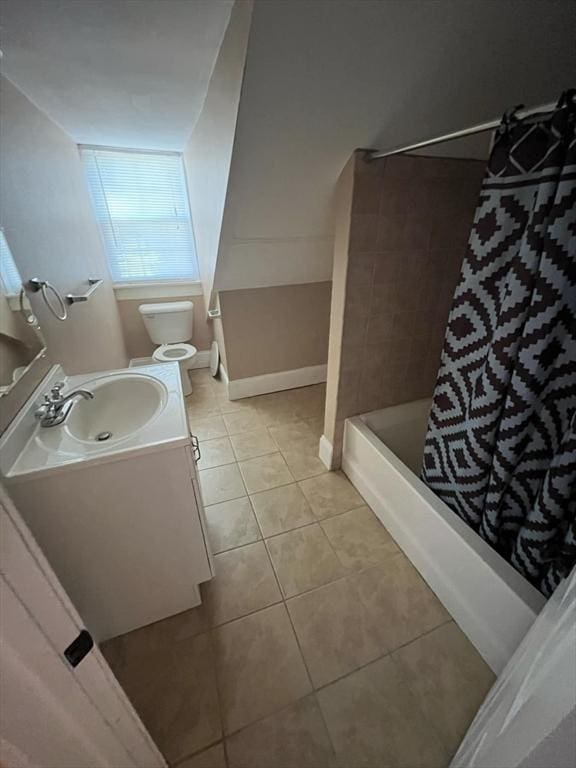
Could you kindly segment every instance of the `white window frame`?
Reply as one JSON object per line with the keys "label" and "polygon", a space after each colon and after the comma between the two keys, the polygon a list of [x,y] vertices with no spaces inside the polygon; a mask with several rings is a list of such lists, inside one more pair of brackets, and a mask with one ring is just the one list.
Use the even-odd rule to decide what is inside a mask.
{"label": "white window frame", "polygon": [[[187,175],[183,152],[153,149],[134,148],[89,144],[77,144],[78,150],[82,163],[82,150],[97,150],[122,153],[135,153],[177,156],[181,159],[185,192],[189,216],[192,238],[194,245],[194,256],[199,279],[195,280],[185,277],[177,280],[171,279],[120,281],[112,280],[113,289],[117,300],[124,300],[154,298],[164,298],[186,296],[199,296],[203,294],[193,217],[190,205],[190,199]],[[99,230],[101,239],[100,224],[96,216],[91,200],[91,208]],[[103,242],[104,251],[110,274],[111,271],[106,250]],[[89,195],[91,196],[87,181],[86,186]]]}

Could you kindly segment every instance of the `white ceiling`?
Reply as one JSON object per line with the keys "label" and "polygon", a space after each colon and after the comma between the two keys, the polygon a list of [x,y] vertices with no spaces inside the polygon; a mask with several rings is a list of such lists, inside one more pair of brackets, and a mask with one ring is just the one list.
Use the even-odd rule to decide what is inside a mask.
{"label": "white ceiling", "polygon": [[4,55],[2,63],[3,73],[77,142],[139,148],[182,150],[200,113],[212,71],[229,18],[234,0],[3,0],[0,6],[1,45]]}

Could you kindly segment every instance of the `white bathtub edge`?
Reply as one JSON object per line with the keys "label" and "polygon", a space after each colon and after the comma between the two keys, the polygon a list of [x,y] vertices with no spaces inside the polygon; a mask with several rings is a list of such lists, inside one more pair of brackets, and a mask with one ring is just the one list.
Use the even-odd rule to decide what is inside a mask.
{"label": "white bathtub edge", "polygon": [[[439,501],[379,440],[358,416],[346,421],[342,466],[343,470],[479,652],[496,674],[501,671],[535,619],[545,602],[545,598],[446,507],[451,519],[449,523],[437,512]],[[374,475],[386,486],[386,496],[374,486]],[[432,494],[435,506],[425,497]],[[398,509],[393,509],[395,496]]]}

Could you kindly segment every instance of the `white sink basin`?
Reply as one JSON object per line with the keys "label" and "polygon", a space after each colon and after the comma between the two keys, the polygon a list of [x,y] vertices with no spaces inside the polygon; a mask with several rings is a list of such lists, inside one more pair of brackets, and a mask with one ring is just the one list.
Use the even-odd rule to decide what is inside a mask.
{"label": "white sink basin", "polygon": [[[31,473],[48,473],[64,471],[71,464],[114,461],[121,456],[129,456],[141,451],[160,450],[167,446],[188,446],[190,441],[188,420],[182,390],[179,363],[162,363],[95,374],[80,374],[68,378],[57,365],[45,379],[37,392],[31,396],[0,440],[0,477],[16,482],[24,482]],[[43,428],[34,416],[43,395],[61,380],[65,380],[64,394],[79,390],[86,390],[95,394],[92,400],[76,399],[63,424]]]}
{"label": "white sink basin", "polygon": [[65,423],[65,428],[72,437],[83,442],[99,442],[120,440],[133,435],[152,421],[163,408],[166,402],[166,389],[157,379],[144,375],[132,374],[128,376],[117,375],[86,381],[81,387],[93,393],[94,398],[90,400],[77,399]]}

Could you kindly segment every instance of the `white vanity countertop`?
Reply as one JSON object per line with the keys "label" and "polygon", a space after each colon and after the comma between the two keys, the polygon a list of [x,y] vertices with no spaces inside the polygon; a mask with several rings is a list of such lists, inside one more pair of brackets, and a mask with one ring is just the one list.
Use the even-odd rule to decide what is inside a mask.
{"label": "white vanity countertop", "polygon": [[[0,475],[10,482],[24,481],[31,475],[47,474],[126,458],[137,453],[145,453],[188,445],[190,441],[185,403],[182,392],[179,366],[177,362],[142,366],[125,369],[65,377],[60,367],[55,367],[20,412],[0,440]],[[159,409],[146,424],[123,437],[103,442],[80,440],[73,436],[67,426],[68,419],[61,425],[50,427],[41,427],[34,417],[34,412],[43,395],[57,380],[65,380],[65,392],[81,389],[90,390],[92,382],[97,396],[97,386],[109,381],[127,377],[152,378],[161,396]],[[114,424],[106,427],[114,431]]]}

